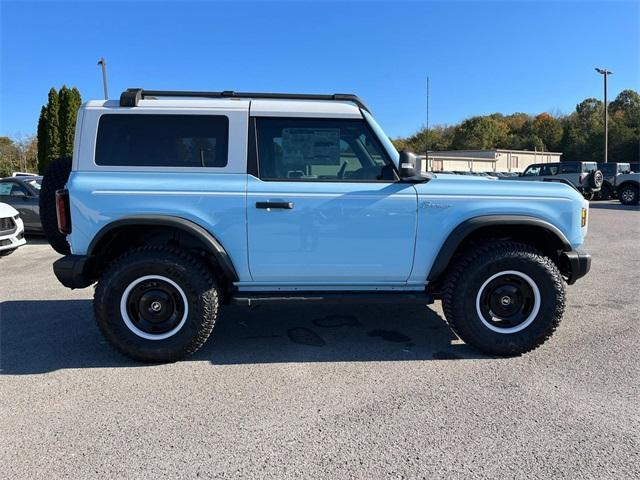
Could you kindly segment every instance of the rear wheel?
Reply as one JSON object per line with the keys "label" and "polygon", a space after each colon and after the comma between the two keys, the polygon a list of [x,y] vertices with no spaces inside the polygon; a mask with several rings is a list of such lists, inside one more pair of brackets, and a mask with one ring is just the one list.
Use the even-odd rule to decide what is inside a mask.
{"label": "rear wheel", "polygon": [[613,197],[613,189],[612,189],[610,184],[608,183],[604,183],[601,188],[601,189],[596,195],[596,199],[599,200],[611,200]]}
{"label": "rear wheel", "polygon": [[162,246],[151,246],[134,250],[126,254],[112,264],[99,281],[94,295],[94,308],[97,324],[108,341],[119,351],[136,360],[147,362],[172,362],[188,356],[198,350],[208,338],[214,326],[218,310],[218,291],[217,286],[207,266],[199,259],[181,250]]}
{"label": "rear wheel", "polygon": [[526,244],[496,241],[475,247],[459,259],[453,267],[445,283],[443,299],[443,307],[447,321],[456,334],[467,343],[488,354],[507,356],[518,355],[534,349],[546,341],[558,326],[564,310],[565,296],[563,280],[555,264],[534,248]]}
{"label": "rear wheel", "polygon": [[621,187],[618,192],[618,196],[620,201],[623,205],[638,205],[640,197],[639,196],[639,190],[638,185],[630,184],[626,184]]}

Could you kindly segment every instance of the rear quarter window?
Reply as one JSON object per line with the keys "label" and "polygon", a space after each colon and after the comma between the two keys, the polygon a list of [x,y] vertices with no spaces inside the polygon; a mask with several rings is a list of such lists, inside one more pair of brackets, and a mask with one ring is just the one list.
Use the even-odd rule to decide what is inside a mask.
{"label": "rear quarter window", "polygon": [[227,116],[201,115],[114,114],[105,114],[99,119],[95,156],[95,164],[103,166],[176,167],[225,167],[228,161],[228,120]]}

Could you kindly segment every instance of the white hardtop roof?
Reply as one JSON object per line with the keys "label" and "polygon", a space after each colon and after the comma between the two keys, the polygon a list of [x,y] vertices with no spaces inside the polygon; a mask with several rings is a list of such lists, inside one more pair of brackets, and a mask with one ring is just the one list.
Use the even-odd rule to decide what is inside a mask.
{"label": "white hardtop roof", "polygon": [[211,99],[207,98],[171,98],[164,97],[156,99],[141,99],[136,107],[121,107],[119,100],[91,100],[84,103],[85,108],[98,108],[135,110],[144,109],[212,109],[245,110],[250,109],[251,115],[260,116],[279,116],[283,117],[304,116],[316,117],[361,118],[362,116],[358,106],[348,101],[320,100],[264,99],[232,98]]}
{"label": "white hardtop roof", "polygon": [[259,116],[287,116],[291,117],[298,116],[326,116],[346,118],[361,118],[362,116],[358,106],[348,101],[320,100],[303,100],[281,99],[259,99],[251,101],[250,111],[252,115]]}

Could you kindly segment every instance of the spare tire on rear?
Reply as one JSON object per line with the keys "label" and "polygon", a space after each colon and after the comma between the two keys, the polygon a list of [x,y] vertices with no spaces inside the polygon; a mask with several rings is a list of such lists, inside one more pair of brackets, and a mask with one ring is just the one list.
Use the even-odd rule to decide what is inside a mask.
{"label": "spare tire on rear", "polygon": [[57,220],[55,196],[56,191],[65,187],[71,171],[72,165],[72,159],[69,157],[62,157],[51,163],[44,173],[39,199],[40,218],[43,231],[48,241],[54,250],[60,254],[67,255],[71,253],[69,244],[67,243],[65,235],[59,232]]}
{"label": "spare tire on rear", "polygon": [[601,171],[599,170],[594,170],[589,174],[588,179],[588,184],[591,188],[598,189],[602,187],[604,181],[604,177]]}

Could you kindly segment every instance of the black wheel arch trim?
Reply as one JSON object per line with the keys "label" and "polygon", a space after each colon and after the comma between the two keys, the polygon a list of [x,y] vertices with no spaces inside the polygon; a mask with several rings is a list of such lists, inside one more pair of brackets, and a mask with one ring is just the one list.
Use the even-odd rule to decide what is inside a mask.
{"label": "black wheel arch trim", "polygon": [[624,187],[631,186],[636,188],[640,188],[640,182],[639,182],[632,180],[626,180],[616,187],[617,190],[620,190],[624,188]]}
{"label": "black wheel arch trim", "polygon": [[203,227],[192,221],[181,217],[165,215],[137,215],[120,218],[106,225],[96,234],[88,246],[87,253],[87,257],[93,257],[95,253],[94,251],[101,241],[107,234],[115,229],[128,226],[138,226],[142,225],[151,226],[162,226],[176,228],[185,232],[193,235],[201,241],[206,246],[209,253],[214,256],[227,279],[231,282],[237,282],[239,279],[236,271],[227,252],[217,239],[208,231]]}
{"label": "black wheel arch trim", "polygon": [[571,251],[572,247],[565,235],[554,225],[542,219],[535,217],[523,215],[487,215],[481,216],[473,217],[464,221],[451,231],[439,251],[428,275],[427,281],[432,281],[438,278],[447,268],[453,256],[460,245],[468,236],[478,229],[486,227],[505,226],[519,225],[526,226],[532,226],[544,229],[557,237],[563,245],[563,251]]}

